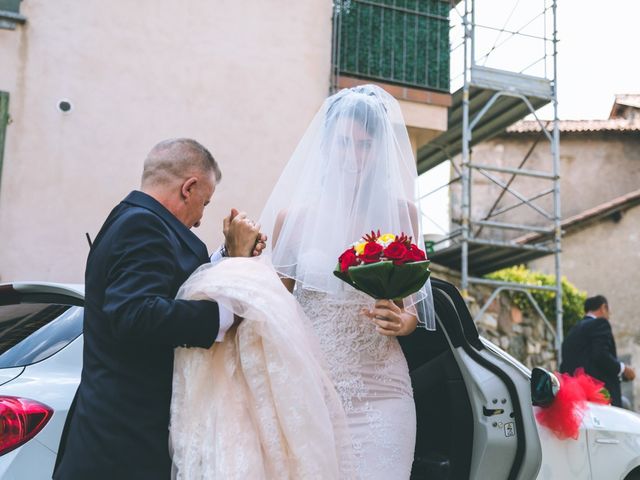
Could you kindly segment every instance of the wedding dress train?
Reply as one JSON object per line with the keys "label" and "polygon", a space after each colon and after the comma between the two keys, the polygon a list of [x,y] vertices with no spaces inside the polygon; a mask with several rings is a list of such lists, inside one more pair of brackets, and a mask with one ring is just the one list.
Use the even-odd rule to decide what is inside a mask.
{"label": "wedding dress train", "polygon": [[247,479],[292,480],[306,479],[339,480],[353,478],[351,440],[341,402],[323,366],[316,338],[299,305],[287,291],[266,259],[229,258],[214,265],[201,266],[186,282],[178,293],[178,299],[213,299],[245,319],[238,327],[227,332],[224,342],[215,344],[210,349],[178,348],[175,353],[170,432],[170,445],[174,467],[173,478],[190,480],[205,479],[243,480]]}

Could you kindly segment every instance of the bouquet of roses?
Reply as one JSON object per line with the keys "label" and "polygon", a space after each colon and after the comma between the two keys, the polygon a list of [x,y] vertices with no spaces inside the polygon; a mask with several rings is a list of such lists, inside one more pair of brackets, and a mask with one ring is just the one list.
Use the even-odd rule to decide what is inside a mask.
{"label": "bouquet of roses", "polygon": [[418,291],[423,287],[430,275],[429,267],[430,261],[426,259],[426,254],[403,233],[401,235],[381,234],[379,230],[364,236],[361,241],[355,243],[340,256],[333,274],[353,287],[377,299],[387,299],[398,300],[406,297]]}

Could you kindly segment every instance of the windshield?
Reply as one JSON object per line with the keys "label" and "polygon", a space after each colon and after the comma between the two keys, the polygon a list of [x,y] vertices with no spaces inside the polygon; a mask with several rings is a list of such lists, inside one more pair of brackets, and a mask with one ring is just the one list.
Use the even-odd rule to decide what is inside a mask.
{"label": "windshield", "polygon": [[84,308],[80,307],[56,304],[48,304],[29,303],[0,306],[0,368],[7,368],[25,366],[41,361],[56,353],[69,344],[82,333]]}

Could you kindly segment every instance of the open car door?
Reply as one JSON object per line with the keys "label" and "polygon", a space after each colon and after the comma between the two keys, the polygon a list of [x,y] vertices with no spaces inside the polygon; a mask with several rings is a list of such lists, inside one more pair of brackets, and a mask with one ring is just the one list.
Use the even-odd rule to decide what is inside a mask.
{"label": "open car door", "polygon": [[484,346],[469,312],[459,292],[452,284],[436,279],[431,279],[438,327],[435,332],[418,329],[411,335],[400,339],[410,369],[416,405],[418,428],[412,480],[432,479],[525,480],[535,478],[541,465],[541,448],[531,402],[529,372],[516,362]]}

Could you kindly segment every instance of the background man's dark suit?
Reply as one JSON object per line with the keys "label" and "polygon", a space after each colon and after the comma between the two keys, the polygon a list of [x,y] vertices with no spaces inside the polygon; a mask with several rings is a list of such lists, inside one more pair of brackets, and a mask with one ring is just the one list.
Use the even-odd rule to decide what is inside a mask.
{"label": "background man's dark suit", "polygon": [[621,365],[617,357],[616,346],[609,321],[604,318],[595,318],[586,316],[571,329],[564,341],[562,347],[562,357],[561,372],[573,374],[577,368],[582,367],[586,373],[605,383],[605,387],[611,393],[612,405],[621,406],[621,392],[619,376]]}
{"label": "background man's dark suit", "polygon": [[81,383],[63,434],[55,479],[156,480],[170,478],[171,465],[168,449],[168,430],[174,347],[182,345],[209,348],[215,340],[219,326],[218,304],[212,302],[174,300],[178,288],[199,265],[209,261],[205,245],[184,225],[158,202],[142,192],[133,191],[110,214],[95,240],[87,261],[83,367]]}

